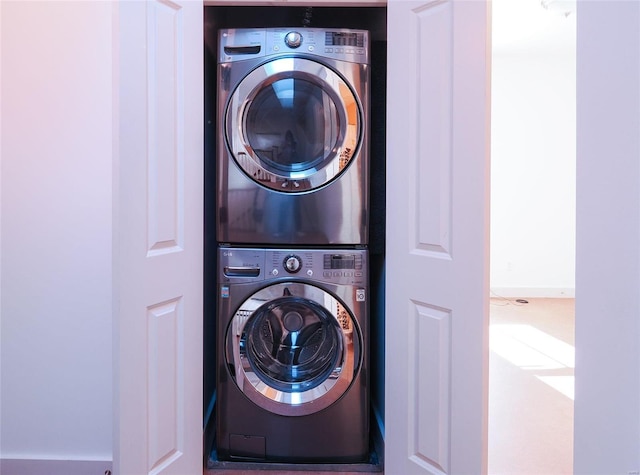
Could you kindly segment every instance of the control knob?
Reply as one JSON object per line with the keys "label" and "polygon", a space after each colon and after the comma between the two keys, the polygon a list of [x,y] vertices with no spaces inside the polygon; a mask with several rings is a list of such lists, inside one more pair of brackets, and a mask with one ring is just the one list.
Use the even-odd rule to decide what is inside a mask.
{"label": "control knob", "polygon": [[284,266],[286,271],[290,273],[295,273],[299,271],[301,269],[302,265],[301,261],[299,257],[294,255],[289,255],[291,256],[286,257],[284,261]]}
{"label": "control knob", "polygon": [[285,39],[285,44],[291,48],[297,48],[301,45],[302,41],[302,37],[301,34],[295,31],[293,31],[286,34]]}

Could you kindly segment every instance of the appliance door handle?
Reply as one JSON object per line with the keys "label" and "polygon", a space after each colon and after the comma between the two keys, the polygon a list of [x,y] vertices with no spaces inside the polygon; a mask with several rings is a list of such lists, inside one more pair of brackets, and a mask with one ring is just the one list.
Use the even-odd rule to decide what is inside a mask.
{"label": "appliance door handle", "polygon": [[258,277],[260,274],[260,267],[240,266],[224,266],[224,272],[225,276],[230,277]]}

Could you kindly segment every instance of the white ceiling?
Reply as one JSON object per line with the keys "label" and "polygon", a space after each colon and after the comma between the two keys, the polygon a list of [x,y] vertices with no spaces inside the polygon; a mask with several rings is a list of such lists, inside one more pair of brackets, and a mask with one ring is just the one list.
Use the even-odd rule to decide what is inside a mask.
{"label": "white ceiling", "polygon": [[575,0],[492,0],[492,38],[494,54],[531,53],[538,53],[548,55],[575,55],[576,23],[576,5]]}

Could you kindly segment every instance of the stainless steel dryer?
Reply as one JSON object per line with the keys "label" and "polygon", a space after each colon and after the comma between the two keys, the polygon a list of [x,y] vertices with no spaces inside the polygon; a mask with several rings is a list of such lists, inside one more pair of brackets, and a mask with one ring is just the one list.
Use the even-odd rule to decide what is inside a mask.
{"label": "stainless steel dryer", "polygon": [[257,249],[224,247],[219,249],[217,367],[217,453],[220,460],[254,460],[296,462],[353,462],[366,460],[369,452],[369,410],[367,357],[368,353],[367,250]]}
{"label": "stainless steel dryer", "polygon": [[303,245],[368,244],[368,181],[369,159],[368,137],[369,107],[369,39],[367,30],[277,28],[273,29],[222,29],[219,34],[217,175],[218,185],[217,241],[225,243]]}

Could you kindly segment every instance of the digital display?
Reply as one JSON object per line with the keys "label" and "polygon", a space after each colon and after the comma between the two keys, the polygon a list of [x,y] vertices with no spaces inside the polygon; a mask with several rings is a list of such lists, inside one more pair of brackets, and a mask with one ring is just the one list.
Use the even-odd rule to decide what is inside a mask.
{"label": "digital display", "polygon": [[324,258],[324,269],[356,269],[356,260],[354,255],[333,255],[327,254]]}
{"label": "digital display", "polygon": [[350,32],[327,32],[326,35],[325,45],[330,46],[341,46],[364,47],[364,35],[360,33]]}

